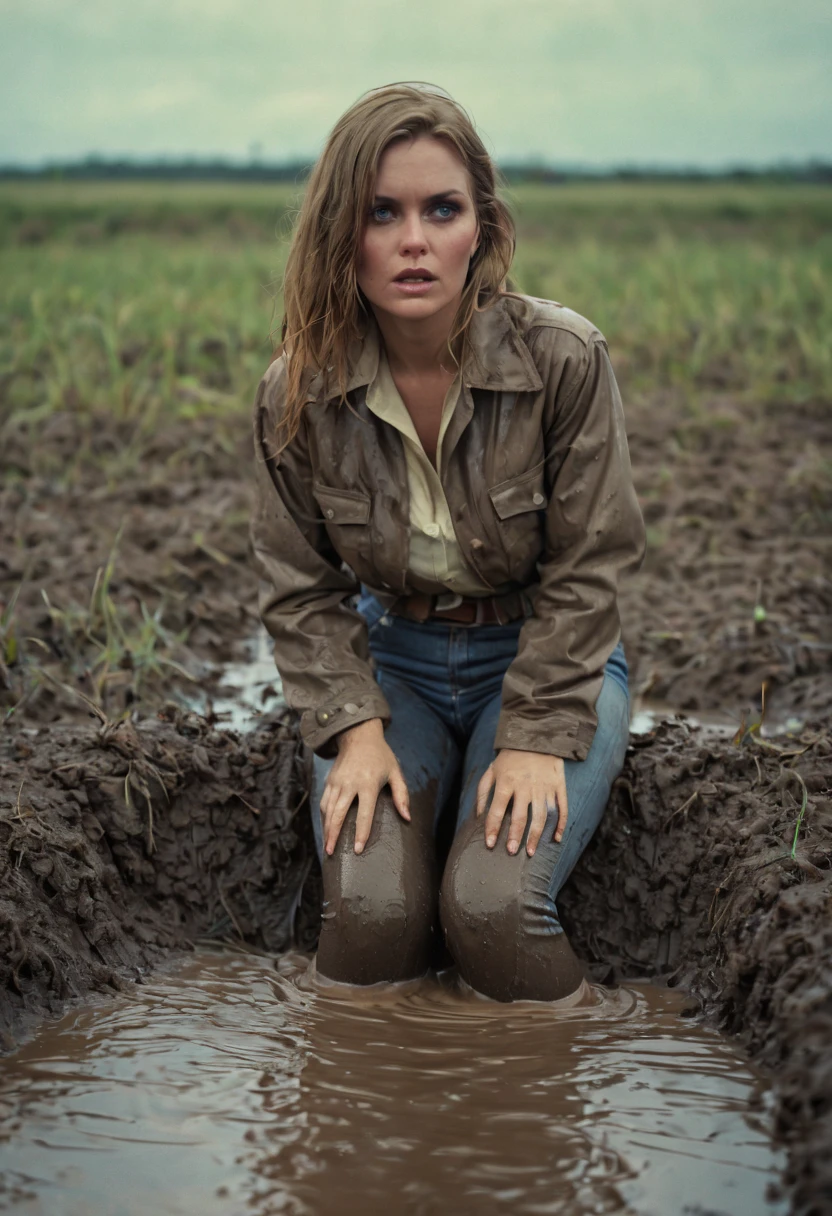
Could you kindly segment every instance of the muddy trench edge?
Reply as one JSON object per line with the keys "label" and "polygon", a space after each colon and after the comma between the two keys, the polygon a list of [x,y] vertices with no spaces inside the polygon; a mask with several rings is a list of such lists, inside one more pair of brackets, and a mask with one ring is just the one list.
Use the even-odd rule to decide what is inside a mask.
{"label": "muddy trench edge", "polygon": [[[72,724],[9,732],[0,746],[0,1035],[7,1051],[49,1019],[97,994],[127,989],[200,940],[237,941],[270,953],[315,946],[321,896],[306,808],[308,765],[291,715],[268,718],[249,736],[214,728],[199,715],[172,709],[140,722]],[[751,737],[743,747],[680,722],[667,722],[645,737],[634,737],[606,817],[558,901],[569,936],[594,978],[607,983],[642,977],[679,986],[695,996],[699,1009],[740,1042],[774,1080],[776,1132],[790,1153],[786,1179],[796,1214],[822,1216],[832,1207],[832,733],[809,726],[798,739],[769,744]],[[805,800],[804,816],[793,857],[795,824]]]}

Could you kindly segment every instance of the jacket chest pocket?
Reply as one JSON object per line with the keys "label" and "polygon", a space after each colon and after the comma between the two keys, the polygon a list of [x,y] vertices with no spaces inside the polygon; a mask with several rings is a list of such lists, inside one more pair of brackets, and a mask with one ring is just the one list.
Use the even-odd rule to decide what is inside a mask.
{"label": "jacket chest pocket", "polygon": [[358,573],[355,563],[364,568],[371,557],[370,532],[371,496],[362,492],[328,487],[315,480],[312,487],[313,494],[321,510],[324,525],[339,556]]}
{"label": "jacket chest pocket", "polygon": [[318,482],[313,482],[313,495],[321,508],[325,524],[337,526],[353,524],[365,525],[369,524],[371,501],[370,496],[357,491],[352,491],[328,487]]}
{"label": "jacket chest pocket", "polygon": [[535,562],[540,558],[544,546],[545,512],[548,501],[545,485],[545,462],[541,461],[538,465],[489,489],[488,493],[499,522],[497,526],[504,550],[509,560],[509,577],[524,582],[533,572]]}

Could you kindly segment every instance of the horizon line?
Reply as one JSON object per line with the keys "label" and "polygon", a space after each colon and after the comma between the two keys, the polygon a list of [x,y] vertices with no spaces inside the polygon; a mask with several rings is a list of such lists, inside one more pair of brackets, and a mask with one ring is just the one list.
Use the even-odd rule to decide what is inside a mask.
{"label": "horizon line", "polygon": [[[189,176],[207,172],[228,176],[283,179],[309,172],[315,164],[315,158],[297,157],[269,160],[252,157],[244,158],[221,154],[201,155],[156,154],[152,156],[93,152],[70,160],[46,159],[32,164],[16,161],[0,162],[0,178],[34,178],[62,175],[91,177],[100,174]],[[764,161],[745,161],[733,159],[711,164],[681,160],[674,162],[630,159],[618,162],[562,161],[530,155],[524,157],[494,159],[502,175],[542,177],[677,176],[715,177],[732,176],[832,176],[832,158],[815,155],[798,159],[781,158]]]}

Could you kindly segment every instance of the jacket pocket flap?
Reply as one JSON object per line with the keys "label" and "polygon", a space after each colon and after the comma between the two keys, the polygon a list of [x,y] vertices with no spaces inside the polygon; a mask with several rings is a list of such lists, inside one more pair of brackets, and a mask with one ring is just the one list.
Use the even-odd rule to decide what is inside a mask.
{"label": "jacket pocket flap", "polygon": [[316,482],[313,485],[313,494],[321,508],[325,522],[336,524],[365,524],[369,523],[371,501],[369,496],[359,492],[332,488]]}
{"label": "jacket pocket flap", "polygon": [[489,494],[498,517],[503,520],[524,512],[543,510],[547,503],[544,482],[544,461],[530,470],[489,489]]}

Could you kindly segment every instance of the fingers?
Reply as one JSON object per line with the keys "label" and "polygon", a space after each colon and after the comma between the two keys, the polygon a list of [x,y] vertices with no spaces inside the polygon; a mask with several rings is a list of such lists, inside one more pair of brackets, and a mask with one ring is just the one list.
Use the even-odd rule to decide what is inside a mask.
{"label": "fingers", "polygon": [[349,787],[335,787],[325,791],[321,801],[322,813],[324,809],[324,799],[328,799],[323,819],[324,839],[324,847],[327,854],[331,856],[334,851],[342,825],[357,793]]}
{"label": "fingers", "polygon": [[370,833],[374,815],[378,792],[364,788],[359,794],[359,801],[356,825],[354,850],[356,854],[362,853]]}
{"label": "fingers", "polygon": [[[342,786],[326,786],[321,797],[320,805],[323,825],[324,849],[329,856],[333,854],[346,816],[357,798],[358,806],[354,847],[357,854],[363,852],[370,834],[380,789],[374,785],[355,788],[352,783]],[[405,821],[410,822],[409,792],[401,770],[392,770],[389,781],[394,803],[398,812]]]}
{"label": "fingers", "polygon": [[554,836],[555,841],[561,842],[567,824],[568,808],[565,782],[559,782],[548,798],[543,790],[536,790],[530,793],[526,788],[510,791],[496,790],[486,823],[486,844],[493,848],[509,800],[512,804],[507,845],[508,852],[513,855],[519,851],[528,820],[529,808],[531,804],[531,820],[525,849],[529,857],[534,855],[546,825],[548,806],[559,811]]}
{"label": "fingers", "polygon": [[556,842],[561,842],[566,827],[568,815],[568,805],[565,778],[561,777],[556,786],[556,796],[559,815],[555,831],[554,838]]}
{"label": "fingers", "polygon": [[485,809],[488,797],[495,779],[493,762],[486,770],[479,782],[477,787],[476,802],[476,816],[479,817]]}
{"label": "fingers", "polygon": [[507,846],[508,852],[513,855],[517,853],[521,843],[528,819],[528,811],[530,799],[528,792],[521,790],[514,792]]}
{"label": "fingers", "polygon": [[509,787],[501,787],[499,782],[495,788],[493,797],[485,823],[485,835],[487,847],[492,848],[495,843],[509,802],[512,796],[513,790]]}
{"label": "fingers", "polygon": [[537,793],[532,797],[532,816],[527,841],[526,850],[529,857],[533,856],[535,852],[546,824],[547,813],[546,809],[547,801],[545,795]]}
{"label": "fingers", "polygon": [[528,823],[526,850],[529,857],[535,855],[550,814],[557,811],[558,816],[554,831],[554,840],[561,843],[567,825],[568,809],[564,760],[541,753],[527,753],[503,749],[483,775],[477,787],[476,814],[481,816],[492,786],[494,793],[485,823],[486,844],[490,849],[495,845],[508,805],[512,805],[506,850],[513,855],[519,852]]}
{"label": "fingers", "polygon": [[411,817],[409,806],[409,792],[404,778],[400,769],[393,769],[389,776],[389,783],[395,807],[403,819],[410,823]]}

